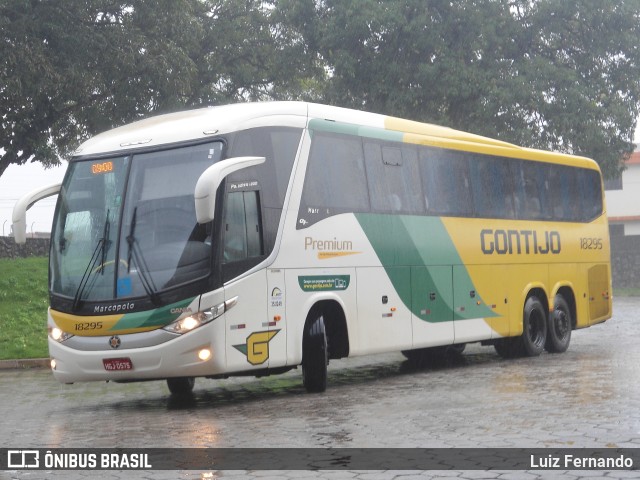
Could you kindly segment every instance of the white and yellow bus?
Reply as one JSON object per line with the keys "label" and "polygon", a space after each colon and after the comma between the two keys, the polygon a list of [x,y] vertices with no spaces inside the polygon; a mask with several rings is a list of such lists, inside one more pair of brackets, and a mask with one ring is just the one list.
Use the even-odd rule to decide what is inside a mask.
{"label": "white and yellow bus", "polygon": [[608,229],[599,167],[590,159],[529,149],[443,127],[358,111],[301,102],[232,104],[160,116],[109,131],[86,141],[74,154],[63,182],[26,195],[14,208],[14,231],[18,242],[24,239],[26,208],[39,199],[59,192],[51,240],[50,273],[49,347],[53,374],[60,382],[166,380],[172,393],[190,392],[196,377],[221,378],[233,375],[267,375],[302,366],[303,384],[308,391],[325,391],[328,359],[400,350],[413,361],[451,346],[458,350],[471,341],[493,346],[504,357],[566,351],[573,330],[602,322],[611,317],[611,284]]}

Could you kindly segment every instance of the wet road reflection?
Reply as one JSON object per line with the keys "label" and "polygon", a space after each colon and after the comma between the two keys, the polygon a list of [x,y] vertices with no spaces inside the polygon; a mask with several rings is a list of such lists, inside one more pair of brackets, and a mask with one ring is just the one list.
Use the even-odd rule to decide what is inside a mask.
{"label": "wet road reflection", "polygon": [[399,353],[334,361],[330,365],[329,389],[323,394],[308,395],[302,387],[300,370],[274,377],[215,380],[198,379],[193,396],[171,397],[163,381],[131,384],[92,383],[60,386],[46,370],[0,372],[0,400],[4,423],[0,434],[4,444],[56,447],[237,447],[351,447],[463,447],[494,446],[498,447],[593,446],[640,447],[640,411],[636,408],[639,391],[640,356],[635,340],[640,337],[640,324],[635,319],[640,299],[623,299],[616,302],[615,318],[605,324],[574,333],[569,351],[559,355],[544,354],[537,358],[503,360],[490,348],[470,344],[462,356],[451,356],[444,361],[415,368]]}

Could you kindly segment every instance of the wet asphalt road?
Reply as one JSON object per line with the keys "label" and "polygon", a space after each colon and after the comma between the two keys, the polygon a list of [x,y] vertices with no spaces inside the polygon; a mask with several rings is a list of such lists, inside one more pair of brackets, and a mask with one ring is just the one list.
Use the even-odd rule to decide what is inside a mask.
{"label": "wet asphalt road", "polygon": [[[544,353],[538,358],[502,360],[491,347],[469,345],[461,358],[419,369],[412,368],[400,353],[331,361],[329,387],[325,394],[305,394],[299,370],[273,377],[218,380],[197,379],[193,398],[178,400],[171,397],[164,382],[130,384],[92,383],[72,385],[59,385],[46,369],[0,372],[0,445],[5,448],[56,447],[445,447],[601,448],[614,447],[640,448],[640,349],[640,298],[614,300],[614,318],[604,324],[575,332],[568,352],[558,355]],[[640,471],[612,472],[430,471],[364,471],[278,472],[271,471],[151,472],[88,472],[0,471],[0,479],[135,478],[173,479],[254,478],[312,478],[374,480],[448,477],[467,478],[497,478],[508,480],[543,478],[640,478]]]}

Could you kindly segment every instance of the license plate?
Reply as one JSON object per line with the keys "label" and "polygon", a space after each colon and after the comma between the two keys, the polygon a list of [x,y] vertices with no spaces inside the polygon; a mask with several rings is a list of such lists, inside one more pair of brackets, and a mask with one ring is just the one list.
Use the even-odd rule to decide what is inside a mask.
{"label": "license plate", "polygon": [[109,359],[103,359],[103,363],[105,370],[110,371],[121,371],[132,370],[133,366],[132,361],[128,358],[113,358]]}

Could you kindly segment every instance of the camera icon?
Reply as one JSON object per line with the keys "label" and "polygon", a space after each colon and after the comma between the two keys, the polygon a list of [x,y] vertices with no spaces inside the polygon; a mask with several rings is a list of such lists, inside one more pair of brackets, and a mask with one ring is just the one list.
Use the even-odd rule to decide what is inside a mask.
{"label": "camera icon", "polygon": [[37,450],[8,450],[7,468],[17,468],[22,469],[27,468],[39,468],[39,460],[40,452]]}

